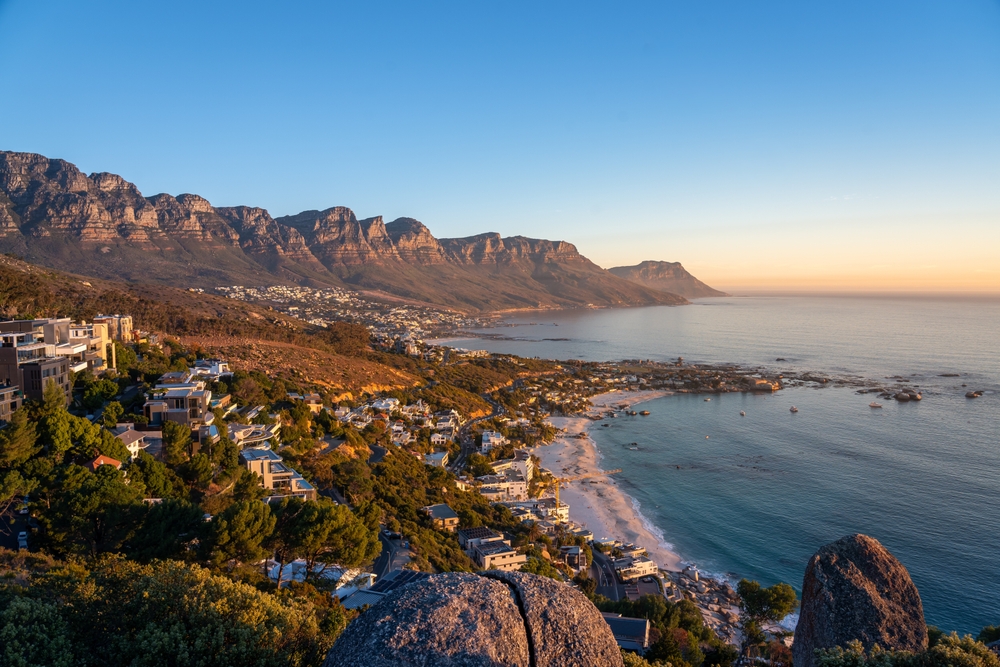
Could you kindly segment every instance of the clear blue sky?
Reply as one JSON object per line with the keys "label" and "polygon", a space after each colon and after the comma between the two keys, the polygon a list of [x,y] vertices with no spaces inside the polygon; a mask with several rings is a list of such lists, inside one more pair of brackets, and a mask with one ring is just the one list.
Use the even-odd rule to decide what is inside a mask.
{"label": "clear blue sky", "polygon": [[[145,194],[196,192],[218,205],[253,204],[279,215],[336,205],[349,205],[360,216],[416,216],[440,236],[463,236],[486,231],[570,240],[602,266],[652,259],[679,260],[720,286],[842,286],[868,280],[890,288],[904,271],[913,286],[1000,289],[1000,1],[594,2],[351,3],[0,1],[0,147],[67,159],[86,171],[113,171],[136,183]],[[944,284],[960,271],[967,282]]]}

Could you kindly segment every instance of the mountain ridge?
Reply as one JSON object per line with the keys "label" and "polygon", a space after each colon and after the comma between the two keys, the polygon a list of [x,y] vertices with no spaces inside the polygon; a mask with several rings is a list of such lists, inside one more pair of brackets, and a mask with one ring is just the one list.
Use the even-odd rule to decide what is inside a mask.
{"label": "mountain ridge", "polygon": [[143,195],[136,186],[119,175],[99,171],[86,176],[73,163],[36,154],[0,151],[0,250],[52,268],[108,279],[206,288],[229,284],[278,284],[337,285],[376,291],[466,311],[685,304],[685,297],[625,280],[595,265],[568,242],[486,233],[460,238],[436,238],[424,224],[414,218],[402,218],[386,223],[381,216],[359,219],[350,208],[338,206],[274,218],[266,209],[245,205],[217,207],[196,193]]}
{"label": "mountain ridge", "polygon": [[688,299],[694,298],[717,297],[730,296],[724,292],[714,289],[696,278],[685,269],[680,262],[671,262],[647,260],[633,266],[610,267],[609,272],[629,281],[648,287],[678,294]]}

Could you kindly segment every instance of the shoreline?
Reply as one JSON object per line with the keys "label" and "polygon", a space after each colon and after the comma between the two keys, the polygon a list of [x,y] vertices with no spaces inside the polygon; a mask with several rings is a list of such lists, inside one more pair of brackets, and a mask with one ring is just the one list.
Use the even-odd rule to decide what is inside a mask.
{"label": "shoreline", "polygon": [[[660,569],[670,572],[681,572],[687,563],[673,548],[661,530],[642,514],[638,502],[622,490],[612,477],[591,479],[567,485],[560,492],[561,498],[570,506],[570,520],[594,532],[595,539],[611,538],[642,545]],[[557,476],[571,476],[601,471],[601,455],[594,440],[589,436],[588,429],[592,421],[586,416],[554,417],[548,420],[561,431],[552,444],[538,447],[531,451],[540,458],[542,466]],[[632,405],[670,395],[674,392],[652,390],[636,392],[611,392],[595,396],[590,399],[595,409],[625,403]]]}

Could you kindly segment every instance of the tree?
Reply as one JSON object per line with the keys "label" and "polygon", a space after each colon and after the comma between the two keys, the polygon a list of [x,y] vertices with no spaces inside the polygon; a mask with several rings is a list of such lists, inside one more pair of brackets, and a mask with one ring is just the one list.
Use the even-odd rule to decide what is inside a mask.
{"label": "tree", "polygon": [[73,644],[69,635],[69,628],[55,604],[26,597],[14,597],[0,613],[0,664],[23,667],[71,667],[77,663],[74,657]]}
{"label": "tree", "polygon": [[764,588],[756,581],[742,579],[737,586],[737,592],[741,598],[740,626],[744,636],[739,657],[743,660],[750,659],[752,650],[764,642],[762,625],[767,622],[778,622],[794,610],[798,604],[795,592],[788,584],[778,583],[768,588]]}
{"label": "tree", "polygon": [[147,505],[140,527],[129,541],[130,555],[134,559],[145,562],[155,559],[174,559],[181,558],[187,549],[197,542],[203,535],[206,526],[201,508],[185,500],[175,499],[167,499],[163,502]]}
{"label": "tree", "polygon": [[213,466],[208,456],[202,453],[197,453],[191,459],[179,466],[178,471],[181,477],[192,486],[202,490],[207,489],[213,478]]}
{"label": "tree", "polygon": [[23,407],[13,413],[6,427],[0,430],[0,468],[16,467],[22,464],[37,452],[36,443],[38,439],[36,425],[28,420],[28,413]]}
{"label": "tree", "polygon": [[124,410],[120,402],[112,401],[105,406],[105,408],[102,417],[102,424],[107,428],[111,428],[115,427],[119,419],[124,415]]}
{"label": "tree", "polygon": [[275,527],[267,542],[267,546],[272,550],[274,559],[279,563],[278,568],[277,581],[280,588],[285,565],[296,557],[302,548],[302,518],[305,502],[297,497],[287,497],[270,507],[275,517]]}
{"label": "tree", "polygon": [[991,643],[996,641],[1000,641],[1000,624],[996,625],[989,625],[984,627],[978,635],[977,640],[983,643]]}
{"label": "tree", "polygon": [[42,409],[41,412],[43,416],[49,416],[66,410],[66,395],[61,387],[57,384],[53,378],[49,378],[46,382],[43,391]]}
{"label": "tree", "polygon": [[231,567],[235,564],[257,560],[265,555],[261,545],[270,537],[275,525],[275,518],[267,505],[258,501],[241,501],[231,505],[213,520],[212,551],[213,559],[218,563],[230,563]]}
{"label": "tree", "polygon": [[178,476],[164,464],[142,450],[132,461],[126,469],[127,475],[130,481],[137,481],[145,487],[146,497],[151,498],[164,498],[175,497],[182,494],[182,483]]}
{"label": "tree", "polygon": [[237,502],[248,501],[259,501],[267,494],[262,485],[261,478],[256,474],[244,468],[234,485],[233,492],[233,497]]}
{"label": "tree", "polygon": [[192,433],[189,427],[170,421],[165,421],[162,426],[162,437],[166,463],[171,466],[177,466],[188,460],[189,452],[192,442]]}
{"label": "tree", "polygon": [[306,503],[303,508],[298,523],[299,554],[306,560],[307,576],[318,576],[329,565],[335,564],[345,567],[357,567],[371,563],[381,550],[376,529],[372,530],[347,507],[322,497],[318,500]]}
{"label": "tree", "polygon": [[128,481],[122,472],[109,465],[101,465],[94,474],[79,466],[70,465],[52,510],[43,516],[50,518],[48,535],[59,551],[94,555],[102,552],[117,551],[136,529],[143,508],[142,499],[144,490],[140,484]]}

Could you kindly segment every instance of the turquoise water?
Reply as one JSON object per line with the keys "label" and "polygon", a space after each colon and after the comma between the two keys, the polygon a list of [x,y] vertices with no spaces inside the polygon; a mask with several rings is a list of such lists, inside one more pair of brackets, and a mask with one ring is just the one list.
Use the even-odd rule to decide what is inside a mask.
{"label": "turquoise water", "polygon": [[[617,481],[680,554],[710,572],[800,586],[806,561],[819,546],[852,532],[874,535],[907,566],[922,595],[928,622],[949,630],[976,632],[984,625],[1000,623],[1000,303],[997,299],[771,298],[711,300],[687,307],[547,313],[511,320],[521,326],[491,330],[520,340],[466,340],[455,344],[523,355],[562,359],[672,358],[765,365],[777,369],[823,371],[841,376],[877,379],[901,375],[924,390],[923,402],[903,404],[884,399],[881,411],[867,407],[873,397],[845,388],[789,388],[773,396],[721,395],[706,403],[701,396],[672,396],[645,403],[652,416],[615,420],[610,428],[591,428],[607,468],[622,467]],[[964,399],[965,390],[987,389],[982,399]],[[639,452],[622,446],[640,442]]]}

